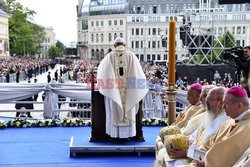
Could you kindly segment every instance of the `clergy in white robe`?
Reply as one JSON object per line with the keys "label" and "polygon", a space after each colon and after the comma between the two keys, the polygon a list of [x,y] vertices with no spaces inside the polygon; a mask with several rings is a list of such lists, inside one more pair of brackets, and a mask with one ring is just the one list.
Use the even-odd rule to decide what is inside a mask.
{"label": "clergy in white robe", "polygon": [[138,59],[135,54],[127,50],[124,45],[124,39],[118,37],[115,41],[115,49],[111,52],[105,56],[98,67],[97,74],[97,87],[101,94],[105,96],[106,122],[106,133],[113,138],[127,138],[131,137],[136,136],[136,114],[139,107],[139,103],[148,92],[148,88],[145,75],[142,69]]}
{"label": "clergy in white robe", "polygon": [[207,85],[202,87],[202,91],[200,95],[200,99],[199,99],[202,105],[201,111],[199,111],[197,112],[200,113],[200,112],[202,113],[192,117],[188,122],[186,126],[181,129],[181,133],[187,136],[191,135],[194,131],[198,129],[204,120],[204,113],[206,112],[202,112],[203,110],[205,111],[206,109],[206,101],[207,95],[210,89],[211,90],[214,86],[212,85]]}
{"label": "clergy in white robe", "polygon": [[154,116],[154,108],[153,103],[152,90],[154,90],[154,84],[153,84],[148,81],[149,89],[148,93],[146,95],[143,99],[143,109],[144,107],[143,116],[145,118],[153,118]]}
{"label": "clergy in white robe", "polygon": [[163,104],[163,100],[161,96],[162,90],[163,87],[159,84],[161,83],[156,83],[155,86],[156,95],[155,98],[155,106],[154,117],[157,118],[162,118],[164,117],[163,112],[164,108]]}

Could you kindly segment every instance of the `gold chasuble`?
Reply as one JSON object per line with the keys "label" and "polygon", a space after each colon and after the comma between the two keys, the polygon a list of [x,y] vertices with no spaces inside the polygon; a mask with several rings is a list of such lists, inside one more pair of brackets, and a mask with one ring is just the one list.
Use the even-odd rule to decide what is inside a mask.
{"label": "gold chasuble", "polygon": [[204,144],[203,149],[208,150],[205,157],[205,162],[206,166],[211,167],[232,167],[239,159],[243,154],[250,146],[250,115],[249,110],[244,117],[235,124],[235,122],[232,118],[224,123],[214,137],[211,138]]}
{"label": "gold chasuble", "polygon": [[173,124],[173,125],[177,125],[180,128],[182,128],[186,126],[188,121],[194,116],[195,116],[205,111],[203,108],[201,103],[199,101],[197,104],[193,105],[188,105],[185,111],[181,112],[178,116],[176,120]]}

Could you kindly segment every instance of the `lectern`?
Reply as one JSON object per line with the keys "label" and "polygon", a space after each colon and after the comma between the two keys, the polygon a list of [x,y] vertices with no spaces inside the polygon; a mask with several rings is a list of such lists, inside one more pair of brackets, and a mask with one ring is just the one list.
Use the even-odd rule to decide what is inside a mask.
{"label": "lectern", "polygon": [[[112,138],[108,135],[106,133],[106,115],[105,108],[104,97],[99,91],[92,88],[91,95],[92,93],[91,100],[91,105],[92,103],[91,112],[91,123],[92,121],[91,130],[91,135],[90,142],[101,142],[99,141],[105,142],[109,142],[114,140],[114,138]],[[136,136],[129,138],[128,137],[128,141],[144,141],[143,133],[142,128],[142,102],[139,103],[139,108],[138,112],[136,116]],[[118,141],[120,140],[116,138],[115,140]]]}

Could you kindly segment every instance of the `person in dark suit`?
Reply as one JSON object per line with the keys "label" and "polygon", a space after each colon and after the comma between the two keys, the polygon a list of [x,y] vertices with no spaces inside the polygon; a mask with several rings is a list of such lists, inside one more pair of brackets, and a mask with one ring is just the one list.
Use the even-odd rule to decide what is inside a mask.
{"label": "person in dark suit", "polygon": [[62,67],[60,67],[60,77],[62,77],[63,71]]}
{"label": "person in dark suit", "polygon": [[238,68],[238,70],[240,70],[242,74],[243,78],[241,79],[242,83],[241,83],[242,85],[246,90],[248,94],[248,97],[250,97],[250,92],[249,87],[250,89],[250,84],[248,80],[250,79],[250,75],[249,71],[250,65],[250,46],[245,46],[243,52],[244,50],[244,60],[242,60],[239,56],[235,55],[234,56],[234,60]]}
{"label": "person in dark suit", "polygon": [[50,72],[48,72],[47,78],[47,82],[48,84],[51,80],[51,77]]}
{"label": "person in dark suit", "polygon": [[54,77],[57,82],[58,80],[58,70],[57,68],[54,74]]}
{"label": "person in dark suit", "polygon": [[[37,94],[33,96],[34,101],[37,101],[38,95],[39,94]],[[37,79],[35,77],[34,82],[35,83],[37,83]]]}

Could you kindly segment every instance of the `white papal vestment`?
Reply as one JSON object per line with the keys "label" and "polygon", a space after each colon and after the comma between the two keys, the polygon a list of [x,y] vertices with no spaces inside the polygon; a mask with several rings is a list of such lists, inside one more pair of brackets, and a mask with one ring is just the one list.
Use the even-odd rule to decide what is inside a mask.
{"label": "white papal vestment", "polygon": [[[146,79],[138,59],[133,53],[127,50],[124,46],[120,45],[121,46],[116,47],[113,51],[105,56],[98,67],[97,74],[97,87],[101,85],[100,83],[104,82],[104,87],[99,87],[100,93],[105,96],[106,122],[106,133],[114,138],[127,138],[132,137],[136,135],[136,122],[135,117],[138,110],[138,104],[143,98],[147,94],[148,90]],[[122,88],[117,88],[118,85],[115,81],[117,80],[123,80]],[[125,122],[123,121],[124,115],[125,111]],[[122,76],[120,71],[122,68]],[[114,82],[114,85],[110,84]],[[105,86],[109,85],[109,87]]]}

